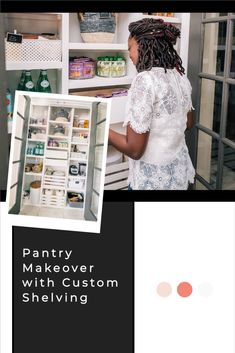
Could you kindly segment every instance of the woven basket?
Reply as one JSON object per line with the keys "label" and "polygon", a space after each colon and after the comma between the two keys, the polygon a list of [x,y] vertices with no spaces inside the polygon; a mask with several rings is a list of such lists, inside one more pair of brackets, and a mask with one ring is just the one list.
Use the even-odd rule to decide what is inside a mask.
{"label": "woven basket", "polygon": [[78,16],[80,24],[80,30],[82,39],[86,43],[112,43],[114,39],[116,29],[117,15],[113,13],[78,13]]}

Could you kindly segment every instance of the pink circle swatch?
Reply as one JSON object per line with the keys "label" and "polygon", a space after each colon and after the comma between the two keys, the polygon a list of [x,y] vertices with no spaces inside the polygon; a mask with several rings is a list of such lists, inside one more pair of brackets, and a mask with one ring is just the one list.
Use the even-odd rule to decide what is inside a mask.
{"label": "pink circle swatch", "polygon": [[158,284],[157,289],[157,293],[160,295],[158,296],[164,297],[168,297],[172,292],[172,288],[170,284],[166,282],[162,282]]}
{"label": "pink circle swatch", "polygon": [[177,293],[178,291],[179,296],[183,297],[187,297],[191,295],[193,290],[193,289],[190,283],[186,282],[182,282],[178,285],[177,289]]}

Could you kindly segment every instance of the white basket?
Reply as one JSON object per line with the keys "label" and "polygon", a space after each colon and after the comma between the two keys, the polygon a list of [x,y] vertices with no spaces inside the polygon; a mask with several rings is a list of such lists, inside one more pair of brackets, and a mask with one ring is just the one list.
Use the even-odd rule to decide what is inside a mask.
{"label": "white basket", "polygon": [[49,175],[44,175],[44,177],[43,184],[44,188],[59,189],[59,190],[65,188],[66,184],[66,177],[61,176]]}
{"label": "white basket", "polygon": [[45,62],[50,61],[57,62],[61,62],[62,50],[61,40],[41,40],[37,39],[37,40],[24,39],[21,44],[19,43],[15,43],[9,42],[5,40],[6,61],[11,62]]}
{"label": "white basket", "polygon": [[46,149],[45,153],[45,157],[49,158],[58,159],[62,159],[67,161],[68,156],[68,152],[66,151],[62,151],[50,150]]}
{"label": "white basket", "polygon": [[41,202],[41,203],[43,206],[52,207],[64,207],[66,202],[66,200],[65,196],[49,195],[42,195]]}

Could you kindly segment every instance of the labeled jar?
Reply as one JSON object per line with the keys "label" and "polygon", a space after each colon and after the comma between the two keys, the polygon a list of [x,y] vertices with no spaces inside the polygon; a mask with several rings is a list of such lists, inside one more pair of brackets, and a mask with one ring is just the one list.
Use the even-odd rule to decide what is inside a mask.
{"label": "labeled jar", "polygon": [[[97,71],[97,75],[101,76],[102,77],[110,77],[111,75],[111,60],[110,62],[109,57],[103,57],[101,61],[100,59],[99,66],[99,70]],[[99,71],[99,75],[98,73]]]}
{"label": "labeled jar", "polygon": [[123,57],[119,56],[115,57],[111,56],[106,56],[104,57],[98,57],[97,60],[97,75],[103,77],[122,77],[126,75],[126,65],[125,60]]}
{"label": "labeled jar", "polygon": [[116,76],[114,77],[122,77],[126,75],[126,66],[124,58],[120,57],[117,57],[116,62],[116,69],[115,74]]}

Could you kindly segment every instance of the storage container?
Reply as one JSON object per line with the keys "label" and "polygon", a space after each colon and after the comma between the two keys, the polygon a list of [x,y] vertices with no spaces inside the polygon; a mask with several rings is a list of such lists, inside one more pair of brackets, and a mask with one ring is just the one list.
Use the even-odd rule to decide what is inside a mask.
{"label": "storage container", "polygon": [[33,206],[34,205],[38,205],[40,201],[41,184],[41,182],[39,181],[33,181],[32,183],[31,181],[30,188],[30,200]]}
{"label": "storage container", "polygon": [[[57,190],[45,189],[42,194],[41,203],[43,206],[59,208],[63,208],[65,205],[66,201],[65,194],[63,190]],[[60,191],[60,193],[57,192]]]}
{"label": "storage container", "polygon": [[70,207],[81,208],[83,208],[84,201],[84,197],[83,193],[69,192],[68,193],[68,202]]}
{"label": "storage container", "polygon": [[112,43],[114,39],[114,36],[116,28],[116,14],[112,13],[105,12],[99,13],[89,12],[84,13],[79,13],[78,16],[80,23],[80,28],[81,36],[84,42],[91,43]]}
{"label": "storage container", "polygon": [[72,79],[84,79],[91,78],[95,76],[95,69],[96,65],[94,60],[86,57],[73,57],[75,58],[70,58],[69,67],[69,78]]}
{"label": "storage container", "polygon": [[122,77],[126,75],[126,64],[124,58],[120,56],[114,57],[106,56],[104,57],[98,57],[97,60],[97,75],[103,77]]}
{"label": "storage container", "polygon": [[45,62],[50,61],[57,62],[61,62],[62,54],[62,49],[61,40],[48,40],[44,39],[44,40],[37,39],[33,40],[27,39],[23,39],[21,44],[19,43],[13,43],[6,40],[5,41],[6,61],[11,62]]}
{"label": "storage container", "polygon": [[46,149],[45,153],[45,157],[49,158],[62,159],[67,160],[68,156],[68,152],[66,151],[62,151],[48,150]]}

